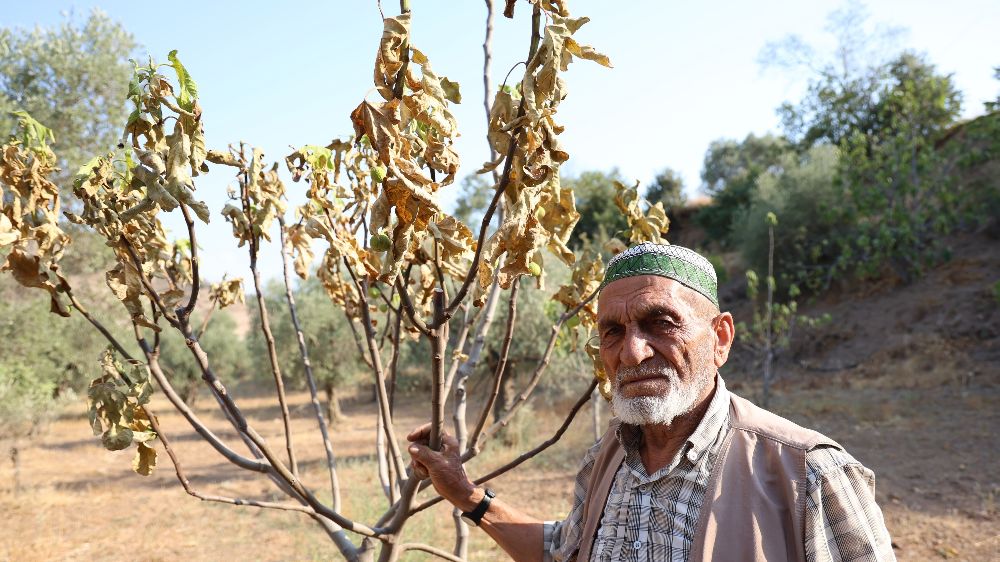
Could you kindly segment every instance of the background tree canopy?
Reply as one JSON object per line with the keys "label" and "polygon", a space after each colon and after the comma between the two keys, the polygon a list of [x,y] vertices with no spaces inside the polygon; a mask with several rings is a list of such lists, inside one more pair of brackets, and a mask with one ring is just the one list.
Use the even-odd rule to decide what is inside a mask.
{"label": "background tree canopy", "polygon": [[[138,44],[131,34],[101,11],[95,9],[86,20],[79,22],[69,19],[57,28],[13,29],[0,29],[0,135],[5,137],[13,132],[17,121],[8,113],[15,110],[25,110],[55,133],[54,147],[60,158],[61,180],[68,178],[86,161],[116,144],[121,135],[120,125],[127,115],[125,95],[132,70],[129,59],[138,57]],[[65,181],[58,181],[67,188]]]}

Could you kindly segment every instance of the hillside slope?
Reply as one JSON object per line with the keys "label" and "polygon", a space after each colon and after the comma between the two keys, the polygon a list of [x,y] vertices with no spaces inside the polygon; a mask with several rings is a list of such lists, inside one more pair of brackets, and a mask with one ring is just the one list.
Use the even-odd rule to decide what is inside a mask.
{"label": "hillside slope", "polygon": [[[1000,506],[1000,349],[1000,306],[993,288],[1000,280],[1000,241],[984,232],[950,239],[953,258],[906,287],[887,281],[841,290],[801,309],[807,315],[831,314],[832,322],[817,330],[799,332],[776,365],[777,382],[770,407],[787,417],[816,428],[834,438],[876,473],[877,492],[900,559],[1000,560]],[[737,392],[759,398],[759,370],[749,353],[739,351],[723,372]],[[733,302],[737,319],[750,317],[749,303]],[[731,285],[729,295],[740,293]]]}

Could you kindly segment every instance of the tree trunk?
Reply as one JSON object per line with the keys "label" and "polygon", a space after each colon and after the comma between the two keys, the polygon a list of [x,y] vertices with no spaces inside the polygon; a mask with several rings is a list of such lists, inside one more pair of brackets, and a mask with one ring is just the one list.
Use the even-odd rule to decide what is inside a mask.
{"label": "tree trunk", "polygon": [[326,395],[327,403],[327,415],[328,425],[332,426],[336,422],[342,421],[344,416],[340,405],[338,392],[334,384],[328,381],[324,385],[324,391]]}
{"label": "tree trunk", "polygon": [[182,399],[192,410],[195,409],[195,405],[197,398],[199,389],[202,383],[202,379],[199,377],[191,377],[186,383],[182,391]]}
{"label": "tree trunk", "polygon": [[512,360],[508,360],[507,366],[501,375],[501,382],[497,398],[494,405],[493,411],[494,421],[500,420],[509,409],[516,393],[512,373],[516,372],[516,361]]}
{"label": "tree trunk", "polygon": [[773,352],[769,341],[767,347],[765,352],[763,368],[763,388],[762,407],[766,408],[768,405],[770,394],[770,384],[772,377]]}
{"label": "tree trunk", "polygon": [[13,490],[16,495],[21,491],[20,475],[19,449],[15,441],[11,446],[9,451],[13,469]]}

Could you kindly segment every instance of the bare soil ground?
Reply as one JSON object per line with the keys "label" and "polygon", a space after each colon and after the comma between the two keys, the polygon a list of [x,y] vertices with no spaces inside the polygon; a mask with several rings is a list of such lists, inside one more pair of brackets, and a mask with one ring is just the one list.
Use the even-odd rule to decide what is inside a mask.
{"label": "bare soil ground", "polygon": [[[1000,307],[990,289],[1000,278],[1000,243],[981,234],[957,240],[954,259],[906,288],[887,284],[847,290],[803,309],[808,314],[832,313],[834,322],[812,333],[800,333],[782,362],[771,409],[832,436],[877,474],[877,493],[900,560],[1000,560]],[[47,426],[31,443],[22,443],[18,491],[9,461],[0,463],[0,561],[71,560],[327,560],[340,558],[319,528],[303,514],[200,502],[184,493],[165,454],[152,477],[139,477],[130,470],[131,452],[106,452],[91,434],[80,405]],[[559,444],[493,484],[499,494],[540,518],[559,519],[569,510],[573,475],[582,452],[594,438],[588,413],[583,411]],[[346,515],[371,524],[387,506],[377,480],[370,443],[376,424],[369,404],[359,400],[346,404],[347,419],[335,426],[334,438]],[[285,501],[268,481],[230,466],[201,441],[159,398],[153,402],[194,486],[205,493]],[[559,407],[536,400],[533,416],[512,429],[513,445],[495,447],[474,461],[469,473],[482,474],[549,436],[559,422]],[[305,393],[293,395],[295,443],[303,462],[303,479],[326,498],[323,453]],[[416,518],[407,529],[407,539],[424,541],[450,551],[452,531],[451,510],[441,504]],[[280,415],[266,392],[255,392],[242,401],[249,417],[272,442],[281,442]],[[732,390],[754,399],[760,387],[745,372],[750,361],[739,356],[723,371]],[[472,531],[471,559],[481,561],[506,559],[480,532]],[[416,426],[427,405],[403,401],[399,417],[399,428]],[[227,442],[236,443],[235,434],[203,399],[201,413]],[[430,560],[426,554],[408,553],[403,560]]]}

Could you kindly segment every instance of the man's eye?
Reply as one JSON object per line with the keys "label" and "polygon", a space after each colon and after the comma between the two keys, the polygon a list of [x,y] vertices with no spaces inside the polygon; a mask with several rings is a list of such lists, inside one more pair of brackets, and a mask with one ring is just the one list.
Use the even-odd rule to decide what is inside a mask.
{"label": "man's eye", "polygon": [[609,337],[618,335],[622,332],[622,328],[617,326],[612,327],[605,328],[605,329],[602,333],[602,337]]}

